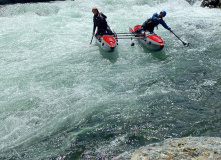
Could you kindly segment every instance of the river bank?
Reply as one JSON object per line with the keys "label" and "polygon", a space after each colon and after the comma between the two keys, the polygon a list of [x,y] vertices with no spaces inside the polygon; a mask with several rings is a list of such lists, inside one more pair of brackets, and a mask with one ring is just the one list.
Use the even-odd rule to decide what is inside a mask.
{"label": "river bank", "polygon": [[183,159],[200,160],[208,160],[215,159],[217,160],[221,158],[221,138],[217,137],[184,137],[186,138],[181,138],[167,139],[160,143],[156,143],[145,146],[138,149],[129,151],[122,154],[115,158],[115,160],[125,159],[138,160],[145,160],[149,159],[153,160],[174,159],[179,160]]}

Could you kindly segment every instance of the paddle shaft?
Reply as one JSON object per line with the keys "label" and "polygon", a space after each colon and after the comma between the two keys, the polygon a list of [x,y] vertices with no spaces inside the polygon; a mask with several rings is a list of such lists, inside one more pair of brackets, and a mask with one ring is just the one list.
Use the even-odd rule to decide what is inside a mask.
{"label": "paddle shaft", "polygon": [[93,39],[94,35],[93,35],[91,39],[90,46],[92,43]]}
{"label": "paddle shaft", "polygon": [[186,43],[179,38],[174,32],[172,32],[183,44],[185,46],[189,46],[189,43]]}

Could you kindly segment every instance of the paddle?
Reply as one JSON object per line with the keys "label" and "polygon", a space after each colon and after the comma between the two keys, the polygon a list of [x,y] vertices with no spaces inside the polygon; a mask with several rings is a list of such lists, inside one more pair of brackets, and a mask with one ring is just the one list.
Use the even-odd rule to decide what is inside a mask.
{"label": "paddle", "polygon": [[91,40],[90,44],[91,46],[93,39],[94,35],[93,34]]}
{"label": "paddle", "polygon": [[183,45],[187,47],[191,45],[188,43],[186,43],[179,38],[173,31],[171,31],[183,44]]}

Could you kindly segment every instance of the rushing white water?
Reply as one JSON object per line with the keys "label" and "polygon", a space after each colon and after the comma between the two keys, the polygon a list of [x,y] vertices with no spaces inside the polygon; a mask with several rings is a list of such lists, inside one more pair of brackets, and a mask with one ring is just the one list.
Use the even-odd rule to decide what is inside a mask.
{"label": "rushing white water", "polygon": [[[221,35],[221,9],[200,8],[200,0],[193,5],[183,0],[169,0],[165,1],[157,0],[95,0],[91,1],[77,0],[51,3],[23,4],[8,5],[0,8],[0,129],[0,159],[44,159],[48,157],[55,157],[69,153],[76,159],[83,156],[113,157],[122,152],[138,146],[162,140],[168,137],[192,136],[220,136],[220,119],[221,59],[220,53]],[[182,40],[192,44],[191,48],[185,47],[176,37],[159,25],[155,32],[165,40],[165,48],[159,52],[152,52],[145,49],[136,42],[135,47],[130,46],[130,40],[119,40],[119,45],[113,55],[109,55],[100,49],[94,40],[92,45],[89,45],[92,36],[93,16],[91,8],[95,6],[106,15],[110,27],[117,32],[128,32],[128,28],[137,24],[141,24],[155,12],[159,12],[163,9],[167,11],[167,16],[163,19]]]}

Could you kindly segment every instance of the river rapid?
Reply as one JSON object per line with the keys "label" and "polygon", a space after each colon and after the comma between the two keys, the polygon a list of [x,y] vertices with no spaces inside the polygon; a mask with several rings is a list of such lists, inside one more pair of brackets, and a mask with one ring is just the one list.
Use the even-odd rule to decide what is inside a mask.
{"label": "river rapid", "polygon": [[[221,53],[221,9],[200,8],[200,0],[190,4],[184,0],[96,0],[90,1],[82,0],[47,3],[19,4],[2,6],[0,10],[0,130],[0,159],[4,160],[15,159],[54,159],[61,157],[68,159],[83,159],[112,158],[126,151],[149,144],[163,141],[168,138],[175,138],[191,136],[198,137],[206,136],[211,137],[220,137],[221,133]],[[106,53],[97,45],[94,38],[92,45],[89,45],[91,39],[93,26],[93,15],[90,8],[96,7],[107,16],[108,23],[115,32],[128,32],[128,28],[142,23],[154,13],[163,10],[167,10],[167,16],[163,19],[183,41],[190,43],[192,47],[186,47],[172,34],[160,25],[154,31],[166,42],[163,50],[155,52],[147,50],[136,41],[132,48],[130,40],[118,40],[119,45],[113,53]]]}

